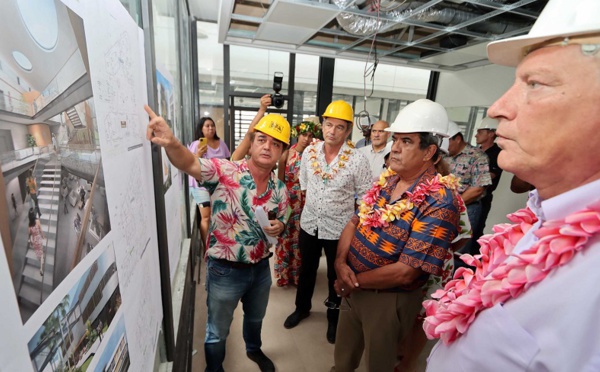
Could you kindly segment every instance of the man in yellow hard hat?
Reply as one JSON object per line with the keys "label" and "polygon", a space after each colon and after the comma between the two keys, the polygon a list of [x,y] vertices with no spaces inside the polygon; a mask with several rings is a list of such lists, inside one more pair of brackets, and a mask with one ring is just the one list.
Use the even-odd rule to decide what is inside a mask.
{"label": "man in yellow hard hat", "polygon": [[301,320],[309,316],[321,251],[325,250],[327,260],[328,296],[325,302],[327,309],[328,327],[326,335],[328,342],[335,343],[340,301],[333,286],[336,278],[334,263],[339,237],[344,227],[351,217],[355,209],[355,195],[361,197],[371,186],[371,173],[368,161],[360,152],[346,143],[353,126],[353,110],[349,104],[341,100],[330,103],[323,115],[322,130],[324,141],[312,144],[303,151],[299,177],[301,189],[306,191],[306,201],[301,216],[300,226],[299,247],[302,259],[295,303],[297,309],[284,321],[284,327],[289,329],[298,325]]}
{"label": "man in yellow hard hat", "polygon": [[[272,171],[289,142],[290,126],[282,116],[275,114],[266,115],[259,121],[250,137],[251,146],[250,159],[234,162],[223,159],[211,159],[197,158],[175,138],[166,122],[146,106],[150,119],[146,135],[152,142],[165,148],[167,155],[174,166],[197,179],[199,184],[211,190],[211,206],[213,211],[208,236],[209,245],[206,252],[207,264],[207,300],[208,312],[205,343],[206,371],[222,371],[227,337],[235,309],[241,300],[244,305],[243,333],[248,357],[259,365],[261,371],[275,371],[274,363],[261,351],[261,335],[262,321],[266,311],[271,283],[271,275],[268,258],[272,256],[268,236],[277,237],[283,232],[288,204],[287,188]],[[276,217],[269,220],[267,224],[258,222],[262,214],[266,219],[267,213],[273,213]]]}
{"label": "man in yellow hard hat", "polygon": [[498,159],[499,166],[535,187],[525,208],[509,217],[513,225],[496,225],[495,236],[481,238],[481,259],[471,261],[477,268],[475,275],[465,269],[462,278],[448,282],[444,291],[436,294],[440,301],[426,302],[427,316],[424,327],[429,336],[441,338],[429,357],[427,371],[600,371],[600,319],[597,314],[600,301],[600,193],[600,82],[600,0],[550,0],[528,35],[494,42],[488,46],[488,58],[494,63],[516,67],[515,83],[489,108],[488,115],[499,120],[497,142],[501,150]]}

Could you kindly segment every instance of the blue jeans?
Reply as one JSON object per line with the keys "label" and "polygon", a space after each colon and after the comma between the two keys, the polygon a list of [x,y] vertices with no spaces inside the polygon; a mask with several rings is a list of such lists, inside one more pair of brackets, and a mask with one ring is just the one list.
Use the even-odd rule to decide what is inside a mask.
{"label": "blue jeans", "polygon": [[257,264],[242,268],[234,268],[217,260],[209,259],[207,265],[207,277],[206,281],[208,314],[206,327],[205,348],[206,372],[223,371],[223,363],[226,350],[226,339],[229,333],[234,311],[240,301],[242,302],[244,314],[243,327],[243,335],[247,351],[259,351],[262,345],[261,338],[262,321],[266,312],[272,279],[268,259],[263,260]]}

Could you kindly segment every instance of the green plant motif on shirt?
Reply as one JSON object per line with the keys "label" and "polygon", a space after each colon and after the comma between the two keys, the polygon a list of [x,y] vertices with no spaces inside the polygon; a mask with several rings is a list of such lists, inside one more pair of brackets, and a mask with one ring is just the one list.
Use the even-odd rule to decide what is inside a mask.
{"label": "green plant motif on shirt", "polygon": [[227,204],[222,200],[215,200],[212,204],[212,214],[214,215],[221,211],[222,211],[226,210],[227,206]]}
{"label": "green plant motif on shirt", "polygon": [[247,255],[245,251],[246,250],[240,249],[242,250],[238,250],[238,252],[236,256],[236,262],[249,262]]}
{"label": "green plant motif on shirt", "polygon": [[197,184],[202,187],[205,187],[210,194],[212,195],[215,191],[219,183],[217,182],[201,182]]}
{"label": "green plant motif on shirt", "polygon": [[235,237],[236,242],[243,245],[248,246],[256,246],[261,239],[256,230],[255,224],[249,223],[250,230],[244,230],[239,232]]}
{"label": "green plant motif on shirt", "polygon": [[251,175],[247,174],[245,174],[239,181],[240,186],[246,189],[250,190],[254,190],[256,189],[256,185]]}
{"label": "green plant motif on shirt", "polygon": [[243,190],[240,202],[242,209],[244,213],[248,218],[248,219],[253,220],[254,218],[254,214],[251,208],[251,203],[248,198],[248,194],[246,190]]}

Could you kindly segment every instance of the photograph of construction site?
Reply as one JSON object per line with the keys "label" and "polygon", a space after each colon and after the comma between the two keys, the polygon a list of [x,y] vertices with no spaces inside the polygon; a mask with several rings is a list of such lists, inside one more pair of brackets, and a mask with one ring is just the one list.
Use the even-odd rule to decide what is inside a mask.
{"label": "photograph of construction site", "polygon": [[105,187],[95,107],[89,70],[88,56],[83,20],[58,0],[39,2],[9,0],[4,2],[0,16],[0,33],[4,36],[0,52],[0,192],[4,197],[0,204],[0,229],[23,322],[25,323],[61,282],[111,230]]}
{"label": "photograph of construction site", "polygon": [[53,310],[50,315],[28,343],[29,351],[33,366],[35,371],[86,371],[92,362],[98,351],[113,347],[115,337],[114,332],[107,338],[107,333],[121,305],[121,296],[113,247],[111,244],[94,263],[86,271]]}

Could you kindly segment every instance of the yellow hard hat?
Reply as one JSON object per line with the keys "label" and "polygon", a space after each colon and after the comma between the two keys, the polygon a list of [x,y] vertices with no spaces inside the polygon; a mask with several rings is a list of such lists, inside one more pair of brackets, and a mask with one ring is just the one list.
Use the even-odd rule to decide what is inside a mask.
{"label": "yellow hard hat", "polygon": [[324,117],[335,118],[343,120],[348,122],[353,123],[354,119],[353,110],[350,104],[342,100],[338,100],[330,103],[326,109],[322,116]]}
{"label": "yellow hard hat", "polygon": [[276,139],[288,145],[290,141],[290,126],[287,120],[282,116],[278,114],[268,114],[260,119],[260,120],[253,130],[259,131]]}

